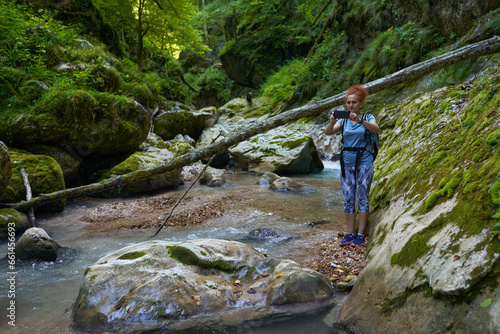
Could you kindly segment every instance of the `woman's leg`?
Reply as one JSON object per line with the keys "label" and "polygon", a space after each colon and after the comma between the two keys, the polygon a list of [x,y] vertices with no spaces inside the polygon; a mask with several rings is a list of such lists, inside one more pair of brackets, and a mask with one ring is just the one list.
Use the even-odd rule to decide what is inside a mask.
{"label": "woman's leg", "polygon": [[357,171],[356,190],[358,198],[359,224],[358,233],[364,234],[368,223],[369,209],[369,203],[368,198],[374,172],[373,165],[363,165],[359,166]]}
{"label": "woman's leg", "polygon": [[355,210],[356,186],[356,181],[354,175],[354,167],[345,167],[345,176],[341,180],[343,194],[344,200],[344,209],[347,228],[349,233],[355,233],[355,223],[356,219]]}
{"label": "woman's leg", "polygon": [[356,214],[354,213],[350,214],[345,214],[345,217],[347,225],[348,232],[351,233],[355,234],[356,232]]}

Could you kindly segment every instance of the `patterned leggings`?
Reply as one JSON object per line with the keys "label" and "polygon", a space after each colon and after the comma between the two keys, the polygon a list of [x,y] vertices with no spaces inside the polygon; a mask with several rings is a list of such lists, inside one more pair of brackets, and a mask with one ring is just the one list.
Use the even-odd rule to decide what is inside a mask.
{"label": "patterned leggings", "polygon": [[345,177],[341,178],[341,182],[344,201],[344,212],[347,214],[351,214],[355,213],[355,204],[356,192],[358,199],[358,212],[368,212],[369,208],[368,197],[374,173],[373,165],[371,163],[366,165],[361,165],[357,167],[357,174],[355,178],[355,167],[345,167]]}

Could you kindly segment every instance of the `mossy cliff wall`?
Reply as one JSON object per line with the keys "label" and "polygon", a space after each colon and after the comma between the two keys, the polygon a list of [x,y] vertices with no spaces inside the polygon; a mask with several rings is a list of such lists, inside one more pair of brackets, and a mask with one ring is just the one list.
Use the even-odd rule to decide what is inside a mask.
{"label": "mossy cliff wall", "polygon": [[468,62],[437,72],[418,81],[372,96],[367,104],[367,111],[375,114],[381,128],[382,147],[375,164],[376,171],[372,187],[368,265],[361,274],[341,312],[340,321],[357,333],[427,333],[442,332],[465,333],[500,333],[500,238],[500,82],[499,55]]}

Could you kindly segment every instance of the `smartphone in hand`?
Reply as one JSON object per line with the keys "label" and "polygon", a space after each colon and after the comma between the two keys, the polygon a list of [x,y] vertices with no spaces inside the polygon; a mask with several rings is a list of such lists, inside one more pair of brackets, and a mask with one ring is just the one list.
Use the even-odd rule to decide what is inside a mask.
{"label": "smartphone in hand", "polygon": [[350,112],[347,110],[334,110],[334,118],[340,119],[341,118],[348,119],[350,115]]}

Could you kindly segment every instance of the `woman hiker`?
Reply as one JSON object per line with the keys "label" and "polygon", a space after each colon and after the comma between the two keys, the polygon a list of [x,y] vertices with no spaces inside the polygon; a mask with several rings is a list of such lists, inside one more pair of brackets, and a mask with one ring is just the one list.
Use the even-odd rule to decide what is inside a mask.
{"label": "woman hiker", "polygon": [[[356,85],[349,88],[346,94],[345,101],[349,113],[347,118],[337,119],[332,111],[331,120],[325,131],[325,135],[332,135],[342,130],[343,140],[343,148],[340,155],[342,172],[341,182],[344,201],[344,209],[348,232],[348,234],[340,241],[340,245],[349,245],[358,246],[366,243],[365,231],[368,223],[369,209],[368,197],[374,172],[373,165],[373,158],[372,153],[365,149],[370,137],[365,135],[365,129],[375,133],[379,133],[379,128],[374,117],[370,114],[362,115],[361,111],[364,102],[368,94],[367,90],[361,85]],[[358,200],[358,218],[359,222],[358,231],[356,234],[356,215],[355,206],[356,192]]]}

